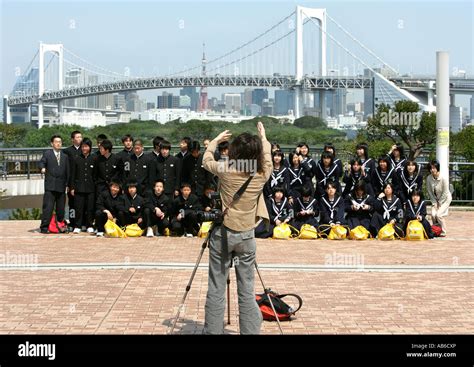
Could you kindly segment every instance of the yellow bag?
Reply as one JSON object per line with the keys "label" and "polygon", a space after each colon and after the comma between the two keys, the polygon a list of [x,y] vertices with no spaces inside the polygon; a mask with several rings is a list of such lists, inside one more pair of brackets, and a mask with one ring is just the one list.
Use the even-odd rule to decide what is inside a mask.
{"label": "yellow bag", "polygon": [[292,231],[288,223],[282,223],[279,225],[275,226],[274,230],[273,231],[273,238],[276,239],[287,239],[291,238]]}
{"label": "yellow bag", "polygon": [[300,233],[298,237],[298,238],[303,239],[316,239],[318,238],[318,234],[317,229],[313,226],[309,224],[303,224],[300,229]]}
{"label": "yellow bag", "polygon": [[211,221],[207,221],[202,223],[198,234],[198,237],[203,238],[205,238],[207,235],[211,227],[212,223]]}
{"label": "yellow bag", "polygon": [[123,230],[114,222],[110,220],[107,220],[106,224],[104,225],[105,233],[107,237],[116,238],[123,238],[127,237],[127,236]]}
{"label": "yellow bag", "polygon": [[352,240],[366,240],[370,238],[371,236],[370,232],[363,226],[359,225],[352,229],[349,234],[349,238]]}
{"label": "yellow bag", "polygon": [[169,228],[165,228],[164,231],[164,236],[168,236],[167,237],[171,236],[171,232]]}
{"label": "yellow bag", "polygon": [[378,239],[381,240],[394,240],[395,238],[395,232],[394,225],[390,223],[388,223],[379,230],[378,235]]}
{"label": "yellow bag", "polygon": [[408,223],[407,227],[405,240],[423,240],[427,239],[424,228],[421,222],[417,220],[412,220]]}
{"label": "yellow bag", "polygon": [[129,237],[138,237],[142,236],[142,235],[144,231],[145,230],[141,229],[137,223],[133,223],[133,224],[126,226],[125,231],[126,236]]}
{"label": "yellow bag", "polygon": [[332,227],[329,234],[327,238],[330,240],[342,240],[347,238],[347,229],[343,226],[339,224],[336,224],[336,225]]}

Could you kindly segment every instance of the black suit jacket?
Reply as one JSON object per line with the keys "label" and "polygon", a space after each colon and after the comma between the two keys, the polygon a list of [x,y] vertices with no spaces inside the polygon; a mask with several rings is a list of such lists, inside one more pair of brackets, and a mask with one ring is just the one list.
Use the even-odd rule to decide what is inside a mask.
{"label": "black suit jacket", "polygon": [[39,166],[41,169],[44,168],[46,169],[45,178],[45,191],[65,192],[70,179],[70,161],[68,156],[62,151],[60,151],[60,164],[58,165],[57,159],[53,149],[45,151],[40,161]]}

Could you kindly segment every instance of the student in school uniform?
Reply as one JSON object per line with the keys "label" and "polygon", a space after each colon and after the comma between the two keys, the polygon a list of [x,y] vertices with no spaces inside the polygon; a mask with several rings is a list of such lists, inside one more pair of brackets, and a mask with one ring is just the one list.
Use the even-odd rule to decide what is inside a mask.
{"label": "student in school uniform", "polygon": [[[75,130],[70,134],[72,145],[65,149],[64,148],[64,153],[68,156],[69,160],[69,165],[72,174],[72,168],[74,164],[74,159],[82,153],[80,148],[83,139],[81,131]],[[76,217],[77,219],[77,206],[75,202],[75,199],[70,190],[67,194],[68,202],[69,226],[72,231],[72,228],[77,228]]]}
{"label": "student in school uniform", "polygon": [[123,150],[120,151],[117,155],[121,160],[123,163],[121,164],[124,164],[126,160],[127,161],[130,156],[134,154],[134,152],[133,145],[134,141],[133,137],[129,134],[127,134],[122,137],[121,141],[123,145]]}
{"label": "student in school uniform", "polygon": [[416,220],[420,221],[423,227],[428,238],[430,239],[435,238],[430,224],[426,218],[427,214],[427,206],[426,202],[422,198],[422,194],[420,190],[414,189],[410,194],[408,201],[406,202],[405,217],[404,229],[405,233],[409,222],[412,220]]}
{"label": "student in school uniform", "polygon": [[182,162],[180,159],[170,155],[171,144],[168,141],[164,140],[160,144],[160,154],[157,158],[157,166],[158,178],[163,180],[165,184],[165,194],[171,198],[173,198],[179,195],[179,190],[181,182],[181,170]]}
{"label": "student in school uniform", "polygon": [[123,168],[121,159],[116,154],[112,153],[113,144],[110,140],[106,139],[101,142],[99,147],[100,155],[96,159],[94,167],[94,177],[96,184],[96,197],[98,198],[102,192],[108,191],[111,182],[122,183]]}
{"label": "student in school uniform", "polygon": [[418,164],[413,160],[406,160],[403,170],[400,171],[399,176],[399,196],[402,202],[405,203],[408,201],[411,196],[411,193],[416,190],[422,192],[423,178],[420,172],[420,168]]}
{"label": "student in school uniform", "polygon": [[182,160],[182,169],[181,176],[183,181],[191,184],[192,192],[199,197],[201,197],[207,184],[213,180],[212,174],[204,169],[203,164],[203,155],[200,150],[200,143],[197,141],[192,141],[189,147],[189,153]]}
{"label": "student in school uniform", "polygon": [[180,151],[174,156],[179,159],[183,159],[190,154],[190,151],[192,140],[190,137],[183,137],[180,142]]}
{"label": "student in school uniform", "polygon": [[202,210],[202,207],[198,197],[192,193],[191,186],[189,183],[182,183],[179,196],[173,200],[173,204],[171,224],[172,230],[176,235],[190,237],[196,236],[199,231],[199,224],[197,216],[198,211]]}
{"label": "student in school uniform", "polygon": [[283,157],[282,162],[283,166],[288,167],[289,167],[289,162],[287,158],[285,156],[281,149],[279,144],[275,142],[271,143],[271,152],[272,154],[277,151],[279,151],[283,153]]}
{"label": "student in school uniform", "polygon": [[378,159],[378,165],[374,172],[372,176],[372,186],[374,193],[376,197],[383,192],[383,188],[387,183],[391,183],[395,196],[398,192],[398,176],[394,168],[391,164],[391,159],[387,156],[383,156]]}
{"label": "student in school uniform", "polygon": [[[328,225],[332,227],[338,224],[345,225],[346,223],[344,216],[345,216],[345,205],[344,200],[337,192],[337,185],[333,182],[327,182],[325,188],[325,194],[321,198],[319,203],[320,215],[320,230],[325,233],[329,234],[331,228],[325,226],[321,227],[323,225]],[[332,156],[329,152],[328,154]]]}
{"label": "student in school uniform", "polygon": [[343,174],[343,165],[342,161],[338,158],[336,156],[336,151],[335,146],[331,143],[326,143],[323,149],[323,152],[328,152],[332,154],[333,156],[333,163],[335,163],[338,167],[339,178],[341,178]]}
{"label": "student in school uniform", "polygon": [[373,197],[374,195],[370,179],[366,173],[362,165],[360,158],[353,158],[350,162],[346,171],[343,178],[345,185],[342,195],[345,199],[349,193],[353,191],[354,188],[358,182],[364,182],[367,193]]}
{"label": "student in school uniform", "polygon": [[269,180],[268,180],[263,189],[263,193],[266,199],[273,195],[273,189],[278,186],[279,187],[283,187],[287,192],[289,191],[290,177],[289,168],[284,165],[283,162],[284,156],[282,152],[278,150],[272,153],[273,170]]}
{"label": "student in school uniform", "polygon": [[302,190],[301,196],[296,199],[293,206],[294,214],[294,224],[296,229],[300,230],[303,224],[308,224],[317,228],[319,225],[317,218],[319,214],[318,204],[312,193],[311,187],[305,186]]}
{"label": "student in school uniform", "polygon": [[377,233],[384,226],[389,223],[393,224],[395,231],[399,238],[405,237],[402,227],[404,219],[404,215],[402,201],[394,194],[394,185],[390,183],[385,183],[383,187],[383,191],[379,194],[375,203],[375,208],[376,210],[373,216],[371,225]]}
{"label": "student in school uniform", "polygon": [[292,152],[289,156],[290,167],[288,171],[289,173],[289,185],[288,198],[291,205],[297,197],[301,196],[301,190],[305,185],[307,181],[305,171],[300,163],[301,161],[299,156],[296,152]]}
{"label": "student in school uniform", "polygon": [[340,175],[339,171],[339,167],[334,161],[333,154],[327,151],[324,151],[321,156],[321,160],[317,164],[315,174],[317,182],[316,187],[316,191],[315,195],[318,199],[324,196],[326,186],[329,182],[333,183],[335,188],[338,195],[341,195],[341,186],[339,180]]}
{"label": "student in school uniform", "polygon": [[104,237],[104,226],[107,220],[115,221],[119,226],[123,226],[124,224],[121,220],[121,215],[119,214],[125,210],[123,196],[121,192],[122,191],[120,183],[112,181],[110,181],[108,190],[99,192],[96,203],[95,222],[97,230],[97,237]]}
{"label": "student in school uniform", "polygon": [[81,154],[74,158],[71,171],[70,195],[74,198],[76,210],[75,227],[72,233],[77,234],[84,230],[91,234],[94,232],[93,226],[95,207],[95,184],[93,172],[94,172],[95,159],[92,153],[92,141],[85,137],[80,146]]}
{"label": "student in school uniform", "polygon": [[366,143],[359,143],[356,147],[356,156],[361,160],[362,166],[369,180],[372,181],[372,176],[374,173],[376,167],[375,162],[375,160],[369,157],[368,144]]}
{"label": "student in school uniform", "polygon": [[63,223],[65,215],[65,205],[66,189],[70,181],[70,169],[68,156],[61,150],[62,144],[62,138],[58,135],[53,135],[50,140],[52,148],[44,152],[39,164],[41,173],[45,175],[44,184],[44,190],[40,232],[47,235],[49,225],[53,211],[55,208],[57,221]]}
{"label": "student in school uniform", "polygon": [[293,218],[293,212],[291,204],[290,204],[283,187],[278,187],[278,186],[273,189],[273,196],[265,201],[266,203],[270,221],[268,231],[267,231],[262,221],[255,230],[255,236],[258,238],[267,238],[272,236],[274,228],[279,225],[283,223],[290,223]]}
{"label": "student in school uniform", "polygon": [[388,156],[390,159],[391,166],[394,168],[398,175],[403,169],[404,165],[406,161],[406,158],[404,154],[404,148],[402,144],[398,143],[397,143],[393,145],[388,153]]}
{"label": "student in school uniform", "polygon": [[136,139],[133,143],[133,154],[125,158],[123,169],[124,175],[124,181],[126,182],[130,181],[137,182],[137,191],[139,195],[143,197],[147,192],[152,190],[152,185],[156,180],[158,173],[156,161],[144,153],[144,148],[142,140]]}
{"label": "student in school uniform", "polygon": [[[145,218],[147,230],[146,235],[148,237],[152,237],[156,234],[158,236],[164,234],[166,228],[170,227],[169,217],[172,206],[172,201],[164,192],[164,182],[158,178],[154,185],[153,191],[147,193],[145,200],[144,218]],[[154,234],[153,228],[156,224],[157,230]]]}
{"label": "student in school uniform", "polygon": [[367,185],[363,180],[359,180],[355,185],[350,193],[345,197],[346,220],[351,230],[358,226],[362,226],[370,232],[374,238],[377,234],[376,230],[371,225],[372,216],[375,210],[375,198],[367,192]]}
{"label": "student in school uniform", "polygon": [[145,201],[143,197],[138,194],[138,182],[131,180],[126,183],[125,193],[123,196],[123,210],[119,214],[120,222],[125,226],[133,224],[138,224],[141,229],[145,229],[147,227],[147,223],[144,220],[144,213]]}
{"label": "student in school uniform", "polygon": [[300,163],[303,168],[305,172],[306,180],[303,184],[305,186],[309,185],[310,187],[314,187],[313,186],[312,180],[315,175],[316,163],[313,159],[310,154],[310,150],[309,145],[304,142],[300,142],[296,147],[295,151],[299,156]]}

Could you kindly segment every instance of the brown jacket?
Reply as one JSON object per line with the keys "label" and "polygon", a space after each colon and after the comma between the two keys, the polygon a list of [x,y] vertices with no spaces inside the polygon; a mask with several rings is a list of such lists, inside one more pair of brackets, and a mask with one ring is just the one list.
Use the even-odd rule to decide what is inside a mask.
{"label": "brown jacket", "polygon": [[[272,172],[273,166],[271,156],[271,144],[266,140],[262,141],[264,157],[263,173],[256,173],[241,198],[236,202],[229,209],[224,219],[224,225],[228,228],[235,231],[247,231],[255,228],[260,219],[264,219],[268,220],[269,217],[262,193],[263,187],[268,180]],[[224,163],[215,161],[214,157],[214,153],[217,147],[217,141],[213,140],[209,144],[203,158],[203,164],[204,168],[215,175],[219,177],[220,194],[224,211],[232,201],[233,196],[250,176],[246,173],[238,172],[232,167],[227,170],[223,170]]]}

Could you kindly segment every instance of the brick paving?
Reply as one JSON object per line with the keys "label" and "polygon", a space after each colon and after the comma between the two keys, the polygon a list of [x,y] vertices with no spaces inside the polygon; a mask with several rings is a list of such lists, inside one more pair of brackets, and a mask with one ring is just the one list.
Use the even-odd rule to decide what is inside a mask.
{"label": "brick paving", "polygon": [[[474,222],[474,212],[453,212],[448,218],[448,238],[417,242],[348,241],[258,240],[258,257],[265,283],[280,293],[295,292],[303,296],[304,304],[294,321],[283,323],[284,333],[309,334],[402,334],[411,333],[434,334],[474,333],[474,259],[473,242],[466,231]],[[201,246],[202,239],[175,238],[99,239],[86,235],[42,235],[36,232],[38,221],[0,221],[0,333],[7,334],[64,334],[165,334],[179,304]],[[184,334],[201,333],[203,325],[205,296],[207,289],[207,269],[202,265],[197,273],[176,331]],[[324,266],[340,256],[361,262],[369,271],[325,271]],[[231,324],[225,328],[228,333],[238,333],[238,310],[234,275],[231,276]],[[12,270],[7,267],[23,260],[28,255],[39,267]],[[264,322],[262,332],[266,334],[278,334],[277,323]],[[410,272],[398,270],[400,265],[433,267],[431,271],[415,270]],[[129,264],[130,268],[102,269],[92,266],[96,264]],[[159,266],[167,263],[180,263],[189,267],[184,269],[164,269]],[[60,263],[67,268],[62,270],[46,270],[40,266]],[[301,265],[320,265],[323,270],[299,270]],[[91,269],[73,269],[67,265],[88,263]],[[373,271],[372,267],[394,265],[391,271]],[[137,263],[157,264],[148,269],[134,268]],[[453,267],[451,272],[437,270],[437,266]],[[263,289],[257,277],[256,293]],[[288,270],[278,268],[278,264],[294,267]],[[207,264],[207,251],[201,263]]]}

